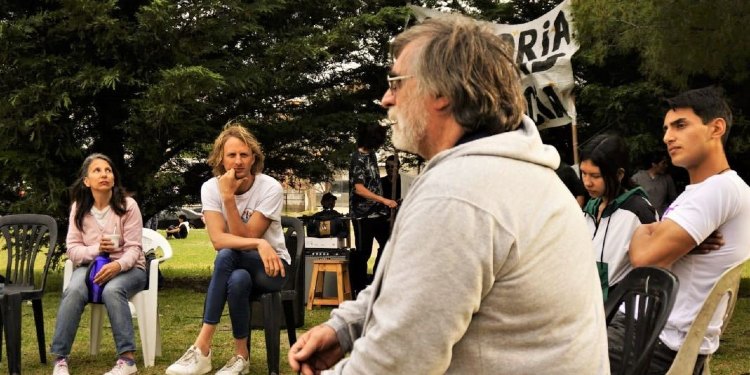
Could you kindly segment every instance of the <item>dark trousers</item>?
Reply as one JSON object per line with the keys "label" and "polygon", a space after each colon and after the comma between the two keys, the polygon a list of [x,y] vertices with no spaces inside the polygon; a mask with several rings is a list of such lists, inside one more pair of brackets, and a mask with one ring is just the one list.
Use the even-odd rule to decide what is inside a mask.
{"label": "dark trousers", "polygon": [[[625,315],[618,312],[613,319],[607,329],[608,337],[610,368],[613,375],[618,374],[624,364],[622,356],[623,345],[625,333]],[[650,364],[647,373],[649,375],[662,375],[667,373],[671,366],[677,353],[664,344],[660,339],[657,339]],[[693,375],[701,375],[706,356],[704,355],[698,355]]]}
{"label": "dark trousers", "polygon": [[378,218],[366,218],[354,220],[355,250],[350,254],[349,272],[352,289],[355,294],[364,289],[371,282],[368,276],[367,263],[371,255],[374,240],[377,240],[379,248],[374,267],[376,271],[386,243],[390,235],[390,226],[387,217],[380,217]]}

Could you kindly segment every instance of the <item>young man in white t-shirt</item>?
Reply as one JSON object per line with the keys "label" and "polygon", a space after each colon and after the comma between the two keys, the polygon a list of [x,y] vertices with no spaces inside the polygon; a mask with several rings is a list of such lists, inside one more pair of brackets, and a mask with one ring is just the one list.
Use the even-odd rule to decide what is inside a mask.
{"label": "young man in white t-shirt", "polygon": [[[664,120],[664,141],[674,165],[685,168],[689,173],[690,185],[667,209],[661,222],[639,226],[633,235],[629,249],[631,262],[634,267],[652,265],[669,268],[679,278],[679,289],[674,307],[657,343],[648,374],[668,372],[677,352],[684,342],[686,334],[709,293],[723,272],[750,257],[750,187],[729,167],[724,148],[732,122],[732,113],[718,88],[709,87],[688,91],[666,101],[669,107]],[[716,313],[710,323],[700,348],[695,374],[701,373],[705,357],[718,349],[723,313]],[[621,354],[622,326],[615,320],[609,327],[610,361],[613,374],[622,365]],[[723,235],[724,244],[717,250],[706,253],[692,250],[717,230]],[[724,301],[716,311],[723,312],[726,306]]]}
{"label": "young man in white t-shirt", "polygon": [[264,157],[259,143],[247,129],[237,123],[229,123],[217,138],[207,163],[212,166],[214,177],[204,183],[201,189],[201,201],[208,235],[216,253],[213,272],[207,293],[201,329],[193,344],[181,358],[167,368],[167,375],[201,375],[211,371],[211,342],[225,305],[228,304],[234,342],[234,354],[217,374],[221,375],[244,374],[248,372],[249,347],[250,293],[261,293],[281,290],[286,280],[286,269],[291,263],[291,258],[285,246],[281,223],[283,192],[281,185],[270,176],[262,174]]}

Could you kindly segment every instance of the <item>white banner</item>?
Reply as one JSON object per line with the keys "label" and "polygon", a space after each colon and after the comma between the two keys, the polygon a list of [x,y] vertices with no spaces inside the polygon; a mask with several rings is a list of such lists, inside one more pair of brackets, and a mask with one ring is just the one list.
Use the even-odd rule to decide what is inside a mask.
{"label": "white banner", "polygon": [[[574,85],[571,62],[572,55],[580,48],[573,38],[573,27],[570,0],[566,0],[551,11],[536,20],[524,24],[514,25],[488,23],[496,33],[513,45],[516,62],[522,73],[522,83],[527,103],[527,113],[536,123],[539,129],[554,127],[570,124],[575,118],[575,110],[572,92]],[[420,22],[426,18],[436,18],[446,14],[435,10],[411,5],[410,7]]]}

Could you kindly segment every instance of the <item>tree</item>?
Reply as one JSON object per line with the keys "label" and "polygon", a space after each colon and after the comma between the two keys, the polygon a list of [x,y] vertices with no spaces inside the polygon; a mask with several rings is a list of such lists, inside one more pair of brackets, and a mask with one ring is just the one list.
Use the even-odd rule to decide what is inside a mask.
{"label": "tree", "polygon": [[[77,167],[90,152],[103,152],[113,159],[128,189],[134,193],[146,218],[170,205],[197,200],[200,183],[211,175],[204,161],[210,142],[230,118],[245,121],[266,148],[268,173],[278,175],[291,171],[300,176],[322,180],[344,164],[351,142],[351,132],[358,123],[379,120],[384,114],[373,100],[384,91],[388,40],[403,24],[406,14],[401,2],[317,1],[264,0],[251,2],[228,0],[165,1],[161,0],[100,1],[74,0],[35,2],[12,0],[0,4],[0,178],[8,182],[0,193],[0,212],[45,212],[64,220],[67,216],[67,188],[76,177]],[[17,192],[26,191],[24,199]]]}
{"label": "tree", "polygon": [[[659,99],[674,95],[683,90],[717,84],[725,88],[735,115],[728,151],[732,166],[742,174],[750,178],[750,167],[747,112],[750,108],[750,95],[745,88],[750,82],[750,35],[742,31],[750,16],[750,3],[739,0],[722,0],[714,2],[699,2],[688,0],[665,1],[653,0],[633,2],[610,0],[573,1],[576,37],[581,47],[572,61],[577,82],[576,101],[579,129],[579,147],[596,134],[609,131],[621,133],[630,145],[633,167],[653,152],[665,152],[661,127],[664,111]],[[500,23],[522,23],[534,20],[557,6],[563,0],[514,0],[504,3],[482,0],[425,1],[427,6],[453,9],[479,19]],[[569,162],[570,132],[568,126],[542,130],[544,142],[555,144]]]}
{"label": "tree", "polygon": [[617,129],[627,137],[636,157],[657,151],[664,152],[661,128],[664,111],[658,100],[687,89],[716,84],[724,87],[735,115],[727,152],[732,166],[746,178],[750,177],[750,165],[748,161],[748,121],[747,114],[750,109],[750,98],[745,88],[750,81],[750,36],[742,30],[750,17],[750,4],[744,1],[722,0],[711,2],[699,2],[686,0],[666,1],[655,0],[632,2],[600,0],[574,2],[574,11],[578,40],[581,46],[575,66],[579,67],[582,86],[579,104],[583,109],[583,119],[592,126],[587,130],[598,131],[606,127]]}
{"label": "tree", "polygon": [[[408,23],[405,2],[392,0],[361,1],[240,0],[145,0],[121,1],[51,0],[40,2],[9,0],[0,3],[0,176],[5,182],[0,189],[0,212],[45,212],[63,220],[67,215],[67,191],[83,158],[91,152],[104,152],[114,159],[128,188],[135,193],[146,218],[170,205],[197,200],[200,184],[211,175],[204,161],[210,142],[228,119],[241,119],[257,134],[267,154],[267,172],[277,177],[289,173],[319,182],[346,165],[357,124],[381,120],[385,114],[376,101],[386,89],[384,77],[389,66],[388,41]],[[627,137],[636,157],[660,148],[661,110],[656,99],[683,89],[717,81],[728,90],[736,116],[730,148],[733,166],[741,171],[748,170],[747,113],[750,97],[743,88],[748,82],[748,38],[739,28],[748,18],[748,5],[741,1],[722,0],[711,6],[686,0],[631,2],[599,0],[575,2],[577,37],[581,46],[573,64],[579,85],[577,103],[582,142],[600,131],[617,130]],[[552,9],[560,0],[519,0],[503,3],[487,0],[412,1],[412,4],[455,9],[481,19],[502,23],[527,22]],[[551,143],[570,137],[567,129],[542,134]]]}

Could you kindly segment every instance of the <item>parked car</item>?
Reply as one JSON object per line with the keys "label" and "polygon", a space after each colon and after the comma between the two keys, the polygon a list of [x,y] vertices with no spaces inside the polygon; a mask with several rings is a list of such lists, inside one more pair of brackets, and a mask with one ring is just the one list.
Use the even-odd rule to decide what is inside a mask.
{"label": "parked car", "polygon": [[205,222],[200,207],[190,206],[184,206],[174,210],[169,210],[171,209],[161,211],[157,216],[159,221],[158,226],[159,229],[165,229],[172,225],[178,225],[178,216],[183,213],[187,218],[187,220],[191,228],[205,228]]}

